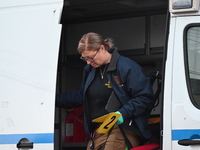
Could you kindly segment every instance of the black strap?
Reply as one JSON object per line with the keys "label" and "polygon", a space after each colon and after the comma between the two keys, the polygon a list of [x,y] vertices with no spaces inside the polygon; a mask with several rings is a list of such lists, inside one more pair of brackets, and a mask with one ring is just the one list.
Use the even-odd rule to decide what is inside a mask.
{"label": "black strap", "polygon": [[102,146],[101,150],[104,150],[107,140],[112,131],[113,127],[108,131],[108,134],[103,146]]}
{"label": "black strap", "polygon": [[124,137],[125,142],[127,145],[129,149],[133,148],[133,147],[126,135],[122,127],[119,125],[119,127]]}

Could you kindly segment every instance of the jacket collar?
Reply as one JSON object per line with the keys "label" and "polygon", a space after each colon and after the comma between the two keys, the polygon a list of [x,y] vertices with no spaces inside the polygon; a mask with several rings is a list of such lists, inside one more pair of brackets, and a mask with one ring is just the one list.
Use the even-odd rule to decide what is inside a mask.
{"label": "jacket collar", "polygon": [[112,47],[114,48],[111,48],[108,52],[112,54],[111,60],[108,67],[107,71],[112,71],[116,69],[117,62],[119,58],[120,54],[119,55],[118,50],[116,47]]}

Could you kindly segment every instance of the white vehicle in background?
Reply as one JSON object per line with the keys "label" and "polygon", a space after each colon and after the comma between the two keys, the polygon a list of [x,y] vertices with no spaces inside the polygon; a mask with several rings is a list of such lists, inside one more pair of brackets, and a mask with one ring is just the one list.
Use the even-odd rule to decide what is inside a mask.
{"label": "white vehicle in background", "polygon": [[[63,4],[63,0],[31,0],[27,1],[23,0],[2,0],[0,3],[0,17],[1,21],[0,28],[0,150],[28,149],[43,150],[58,150],[54,146],[54,142],[58,140],[54,129],[55,101],[57,69],[59,50],[61,38],[61,26],[60,21]],[[161,111],[160,115],[161,119],[161,125],[160,129],[161,137],[160,145],[162,150],[195,150],[200,149],[200,53],[200,0],[169,0],[169,12],[166,29],[165,48],[163,59],[162,86],[162,90],[161,94],[162,100]]]}

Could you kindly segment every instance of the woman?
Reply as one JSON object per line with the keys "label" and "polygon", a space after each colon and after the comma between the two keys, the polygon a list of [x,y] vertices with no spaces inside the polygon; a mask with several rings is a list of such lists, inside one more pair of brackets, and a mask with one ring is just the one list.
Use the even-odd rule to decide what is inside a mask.
{"label": "woman", "polygon": [[[126,136],[134,147],[139,145],[141,138],[147,139],[151,137],[151,135],[148,130],[148,124],[147,119],[154,102],[154,97],[149,80],[143,73],[142,68],[138,64],[126,57],[120,56],[111,39],[108,38],[104,40],[101,35],[94,33],[87,33],[80,39],[78,46],[78,51],[81,55],[81,59],[87,62],[83,72],[83,80],[80,88],[72,92],[57,95],[56,100],[56,106],[69,109],[76,107],[83,106],[84,110],[85,124],[85,130],[90,140],[87,147],[87,150],[93,149],[98,150],[102,149],[107,150],[124,150],[127,146],[127,142],[125,142],[122,132],[124,131]],[[118,120],[110,132],[105,134],[97,133],[95,132],[99,126],[99,124],[93,123],[92,120],[109,113],[109,111],[105,108],[112,91],[116,94],[121,105],[116,111],[122,115]]]}

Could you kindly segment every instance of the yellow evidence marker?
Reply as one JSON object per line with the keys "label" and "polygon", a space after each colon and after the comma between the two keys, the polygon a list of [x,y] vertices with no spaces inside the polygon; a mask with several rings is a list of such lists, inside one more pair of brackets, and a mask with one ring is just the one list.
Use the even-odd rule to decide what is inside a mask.
{"label": "yellow evidence marker", "polygon": [[102,123],[101,125],[97,130],[98,133],[107,133],[113,126],[117,121],[118,119],[121,115],[121,114],[113,112],[111,113],[110,113],[106,115],[100,117],[93,120],[92,122],[97,122]]}

